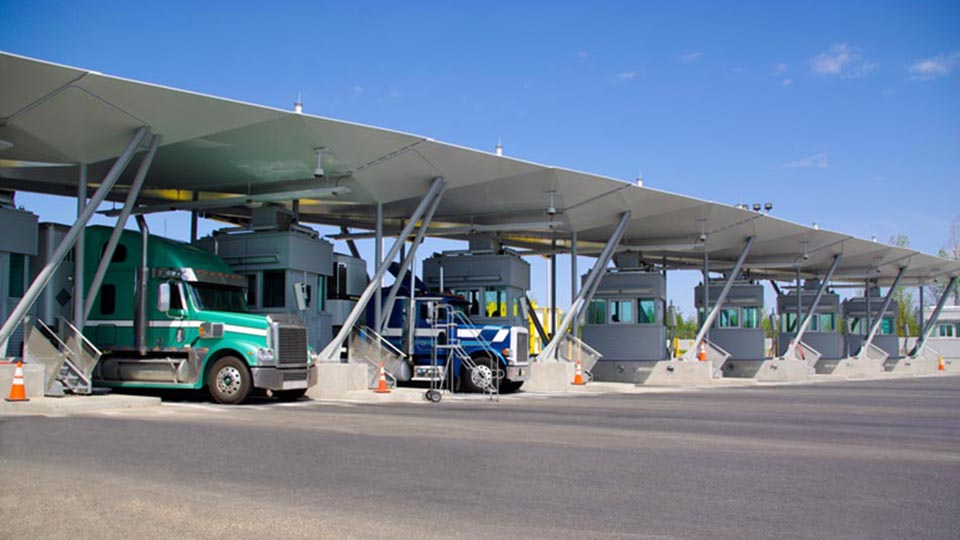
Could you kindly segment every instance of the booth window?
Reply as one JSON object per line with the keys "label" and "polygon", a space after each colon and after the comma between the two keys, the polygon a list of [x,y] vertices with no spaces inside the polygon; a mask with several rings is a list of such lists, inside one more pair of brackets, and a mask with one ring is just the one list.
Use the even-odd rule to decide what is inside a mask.
{"label": "booth window", "polygon": [[819,316],[819,331],[822,332],[831,332],[831,333],[836,331],[836,315],[833,313],[820,313]]}
{"label": "booth window", "polygon": [[954,329],[954,325],[945,324],[941,324],[943,325],[939,325],[938,332],[938,337],[955,337]]}
{"label": "booth window", "polygon": [[634,320],[633,313],[633,300],[612,300],[610,303],[610,309],[611,315],[610,322],[616,324],[632,324]]}
{"label": "booth window", "polygon": [[481,296],[479,289],[470,289],[468,290],[459,290],[455,291],[455,294],[462,297],[468,304],[467,312],[471,316],[481,316],[481,304],[480,300]]}
{"label": "booth window", "polygon": [[858,334],[863,334],[863,319],[858,317],[854,317],[849,319],[849,334],[853,335]]}
{"label": "booth window", "polygon": [[638,313],[638,323],[643,324],[655,324],[657,321],[657,299],[648,299],[642,298],[637,301],[639,306]]}
{"label": "booth window", "polygon": [[285,271],[280,271],[265,271],[263,274],[263,290],[262,307],[267,308],[285,307]]}
{"label": "booth window", "polygon": [[255,274],[246,274],[243,276],[247,279],[246,298],[247,305],[254,309],[257,305],[257,275]]}
{"label": "booth window", "polygon": [[718,328],[740,328],[739,319],[739,308],[722,308],[719,314],[719,321]]}
{"label": "booth window", "polygon": [[819,318],[815,313],[811,319],[808,325],[807,330],[809,332],[820,332],[819,327]]}
{"label": "booth window", "polygon": [[347,286],[347,268],[346,264],[338,262],[333,262],[333,273],[331,277],[332,283],[328,289],[328,298],[333,299],[348,299]]}
{"label": "booth window", "polygon": [[606,324],[606,299],[592,299],[588,307],[588,311],[587,324]]}
{"label": "booth window", "polygon": [[882,319],[879,331],[879,334],[884,335],[890,335],[894,334],[894,319],[892,318],[886,317]]}
{"label": "booth window", "polygon": [[326,280],[325,276],[320,275],[322,276],[318,276],[317,289],[317,294],[316,298],[319,300],[316,303],[318,312],[325,312],[326,290]]}
{"label": "booth window", "polygon": [[760,327],[759,320],[759,308],[755,307],[744,307],[742,310],[742,327],[746,329],[755,329]]}
{"label": "booth window", "polygon": [[785,333],[797,332],[797,314],[788,312],[781,315],[781,331]]}
{"label": "booth window", "polygon": [[18,253],[11,253],[9,257],[9,279],[8,296],[16,298],[22,297],[24,290],[25,262],[25,255]]}
{"label": "booth window", "polygon": [[506,317],[506,291],[502,288],[488,288],[485,292],[485,315],[492,318],[499,317]]}

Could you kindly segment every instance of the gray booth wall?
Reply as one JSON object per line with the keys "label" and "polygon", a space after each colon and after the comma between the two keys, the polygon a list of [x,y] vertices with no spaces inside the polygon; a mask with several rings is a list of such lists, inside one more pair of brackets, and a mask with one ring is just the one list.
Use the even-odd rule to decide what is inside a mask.
{"label": "gray booth wall", "polygon": [[[734,328],[723,328],[723,315],[719,313],[708,333],[708,341],[727,351],[731,356],[728,361],[762,360],[766,357],[765,338],[761,320],[763,316],[763,285],[746,282],[735,282],[732,287],[721,309],[739,308],[739,326]],[[711,282],[709,286],[709,308],[714,305],[723,287],[722,283]],[[744,308],[756,310],[755,328],[745,328]],[[703,308],[703,285],[699,284],[695,289],[695,307],[699,310]]]}
{"label": "gray booth wall", "polygon": [[[530,265],[519,256],[511,253],[439,253],[423,261],[423,280],[429,289],[437,291],[441,288],[441,268],[443,277],[443,289],[460,294],[471,304],[469,316],[474,323],[519,326],[526,327],[527,323],[520,305],[520,300],[530,288]],[[491,302],[491,295],[498,300]]]}
{"label": "gray booth wall", "polygon": [[[654,362],[668,359],[665,324],[666,278],[662,273],[636,270],[608,270],[602,277],[594,297],[587,309],[585,323],[582,328],[582,340],[603,355],[592,371],[596,380],[643,383]],[[653,316],[651,322],[641,322],[640,299],[653,301]],[[630,302],[631,308],[630,322],[624,322],[621,311],[623,304],[613,307],[613,302]]]}
{"label": "gray booth wall", "polygon": [[[249,282],[248,302],[252,312],[261,314],[288,313],[300,317],[307,326],[309,344],[315,352],[321,350],[332,338],[332,317],[326,310],[326,296],[327,281],[333,270],[333,255],[332,244],[315,236],[295,230],[283,231],[257,231],[221,234],[203,238],[197,241],[198,246],[219,255],[238,274],[247,275]],[[295,283],[305,283],[309,288],[309,303],[304,311],[299,310],[295,288]]]}
{"label": "gray booth wall", "polygon": [[[11,312],[19,302],[30,283],[30,257],[37,255],[37,216],[29,212],[6,207],[0,207],[0,279],[0,321],[5,321]],[[23,329],[21,325],[15,331],[8,342],[6,350],[0,350],[0,357],[8,356],[20,356],[23,342]]]}
{"label": "gray booth wall", "polygon": [[[814,314],[815,318],[804,333],[803,342],[821,354],[823,359],[839,359],[845,357],[844,340],[839,327],[841,319],[839,294],[831,292],[825,292]],[[790,342],[796,335],[796,330],[785,331],[788,315],[797,316],[797,305],[796,290],[786,291],[777,298],[777,312],[779,316],[779,328],[777,344],[777,352],[779,356],[785,354]],[[792,328],[800,323],[815,299],[816,289],[804,288],[801,292],[801,315],[797,318]],[[833,331],[824,331],[820,315],[833,315]]]}
{"label": "gray booth wall", "polygon": [[[846,356],[855,356],[859,351],[869,329],[866,325],[867,306],[865,296],[846,299],[842,304],[842,310],[845,327],[845,350]],[[903,357],[895,327],[896,316],[899,306],[897,300],[892,300],[885,315],[885,319],[892,319],[890,326],[892,332],[888,334],[883,333],[883,325],[874,338],[873,344],[888,353],[890,358],[899,358]],[[870,299],[870,314],[871,324],[876,321],[884,298],[874,295]],[[851,331],[852,321],[855,317],[863,320]]]}

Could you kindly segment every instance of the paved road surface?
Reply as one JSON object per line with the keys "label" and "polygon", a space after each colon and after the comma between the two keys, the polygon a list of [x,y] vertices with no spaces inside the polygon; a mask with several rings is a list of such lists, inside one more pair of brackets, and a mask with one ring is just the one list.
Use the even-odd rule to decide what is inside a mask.
{"label": "paved road surface", "polygon": [[701,538],[705,539],[960,538],[960,377],[796,386],[713,389],[665,394],[505,399],[498,404],[474,401],[382,406],[300,402],[286,406],[263,404],[230,408],[191,401],[168,404],[150,411],[63,417],[0,418],[0,537],[76,539],[125,538],[515,538]]}

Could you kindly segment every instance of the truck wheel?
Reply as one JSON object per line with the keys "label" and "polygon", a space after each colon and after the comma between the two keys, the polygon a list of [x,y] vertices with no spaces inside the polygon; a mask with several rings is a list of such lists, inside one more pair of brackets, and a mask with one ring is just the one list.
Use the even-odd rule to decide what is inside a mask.
{"label": "truck wheel", "polygon": [[218,403],[229,404],[240,404],[248,398],[252,389],[251,375],[245,363],[233,356],[223,356],[215,361],[208,374],[207,385],[212,398]]}
{"label": "truck wheel", "polygon": [[[472,370],[464,364],[462,368],[461,380],[462,386],[467,392],[482,393],[489,384],[502,385],[503,381],[502,376],[502,371],[497,361],[489,356],[485,355],[479,355],[473,358],[476,368]],[[501,378],[498,380],[495,375],[499,372]]]}
{"label": "truck wheel", "polygon": [[295,390],[273,391],[272,393],[279,401],[284,402],[292,402],[297,400],[305,395],[308,389],[297,389]]}

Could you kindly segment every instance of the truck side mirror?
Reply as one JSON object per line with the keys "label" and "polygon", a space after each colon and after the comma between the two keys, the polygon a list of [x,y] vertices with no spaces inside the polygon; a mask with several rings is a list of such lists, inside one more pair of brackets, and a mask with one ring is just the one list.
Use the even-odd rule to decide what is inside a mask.
{"label": "truck side mirror", "polygon": [[170,309],[171,288],[169,283],[162,283],[159,285],[158,294],[157,307],[158,311],[165,313],[169,311]]}

